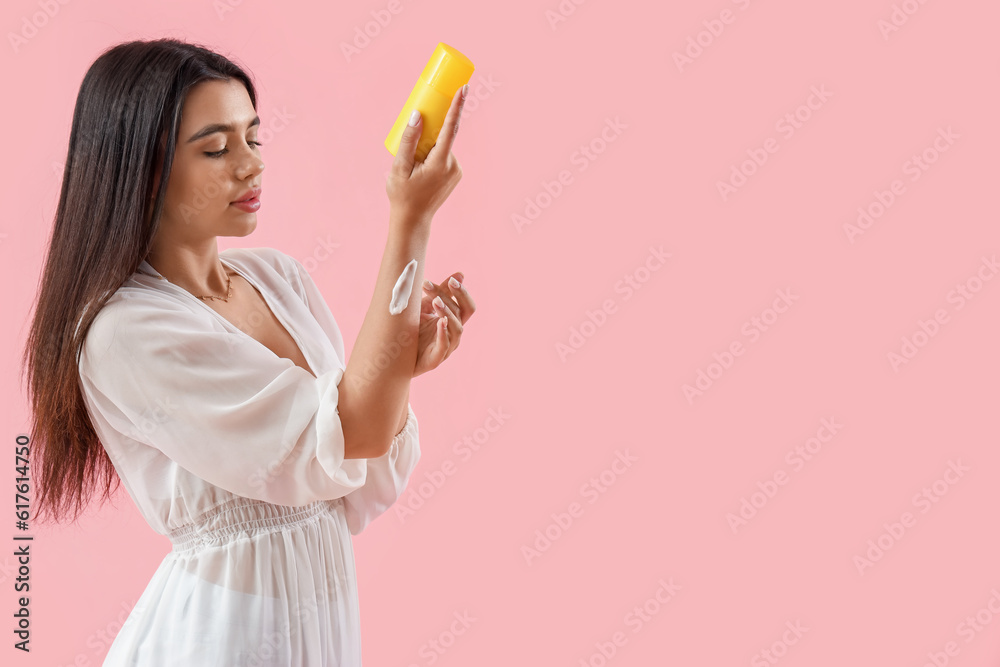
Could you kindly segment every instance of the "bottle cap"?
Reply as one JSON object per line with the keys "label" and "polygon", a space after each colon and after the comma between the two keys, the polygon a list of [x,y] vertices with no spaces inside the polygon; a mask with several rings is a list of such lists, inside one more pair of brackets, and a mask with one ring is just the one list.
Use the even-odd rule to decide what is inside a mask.
{"label": "bottle cap", "polygon": [[474,70],[474,66],[470,59],[453,47],[441,42],[437,46],[420,77],[424,82],[450,99],[454,96],[458,89],[469,81]]}

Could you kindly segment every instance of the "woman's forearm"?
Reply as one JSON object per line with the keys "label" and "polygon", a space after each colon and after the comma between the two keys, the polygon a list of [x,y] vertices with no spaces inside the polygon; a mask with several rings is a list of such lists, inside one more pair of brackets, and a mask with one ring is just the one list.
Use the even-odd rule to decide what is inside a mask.
{"label": "woman's forearm", "polygon": [[[345,438],[345,458],[373,458],[383,455],[388,449],[394,436],[405,424],[410,383],[417,356],[417,344],[426,251],[430,233],[430,220],[425,218],[416,219],[390,214],[389,232],[372,299],[339,386],[338,408]],[[407,264],[414,259],[418,262],[407,306],[401,314],[390,314],[390,303],[394,285]]]}

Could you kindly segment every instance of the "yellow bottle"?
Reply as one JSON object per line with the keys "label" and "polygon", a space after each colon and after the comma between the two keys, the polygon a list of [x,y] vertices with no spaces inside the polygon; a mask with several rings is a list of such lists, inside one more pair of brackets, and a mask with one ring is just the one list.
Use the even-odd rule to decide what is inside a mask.
{"label": "yellow bottle", "polygon": [[469,81],[474,70],[474,65],[468,58],[457,50],[444,43],[439,43],[410,94],[392,129],[385,140],[385,145],[391,154],[395,156],[398,149],[402,133],[407,126],[411,111],[415,108],[420,111],[423,122],[422,132],[416,148],[415,161],[422,162],[436,141],[453,98],[457,91]]}

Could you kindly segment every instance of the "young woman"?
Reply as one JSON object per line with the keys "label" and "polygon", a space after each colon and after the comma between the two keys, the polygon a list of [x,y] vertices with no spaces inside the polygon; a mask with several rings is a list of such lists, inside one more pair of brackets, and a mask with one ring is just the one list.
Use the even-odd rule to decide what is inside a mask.
{"label": "young woman", "polygon": [[[390,207],[388,236],[371,304],[348,364],[338,324],[313,280],[297,260],[275,248],[217,248],[217,236],[247,237],[256,227],[264,164],[260,156],[255,88],[246,73],[229,59],[196,45],[169,39],[119,44],[103,53],[86,73],[76,103],[62,189],[26,355],[33,414],[33,462],[40,479],[39,515],[75,519],[98,488],[110,499],[112,480],[120,480],[150,526],[173,544],[112,645],[104,664],[164,667],[211,665],[361,665],[359,613],[351,539],[399,497],[420,456],[417,420],[408,402],[410,379],[436,367],[454,351],[475,305],[457,272],[442,284],[424,283],[423,270],[432,217],[461,179],[461,168],[451,152],[466,91],[456,93],[437,144],[421,164],[413,159],[423,122],[407,127],[386,184]],[[417,267],[412,284],[397,280],[414,259]],[[394,288],[406,308],[391,315]]]}

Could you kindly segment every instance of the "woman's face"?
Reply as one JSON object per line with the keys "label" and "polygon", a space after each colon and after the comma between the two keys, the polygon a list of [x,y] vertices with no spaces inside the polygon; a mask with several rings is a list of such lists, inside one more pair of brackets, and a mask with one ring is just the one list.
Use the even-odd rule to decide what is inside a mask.
{"label": "woman's face", "polygon": [[[250,190],[260,187],[264,165],[260,157],[257,133],[260,122],[245,87],[239,81],[231,79],[226,81],[211,80],[200,82],[190,90],[183,106],[178,138],[171,172],[165,195],[165,206],[157,236],[168,238],[170,244],[195,245],[218,236],[246,236],[256,228],[257,213],[235,205],[236,201],[246,199]],[[159,182],[160,168],[158,164],[155,179]]]}

